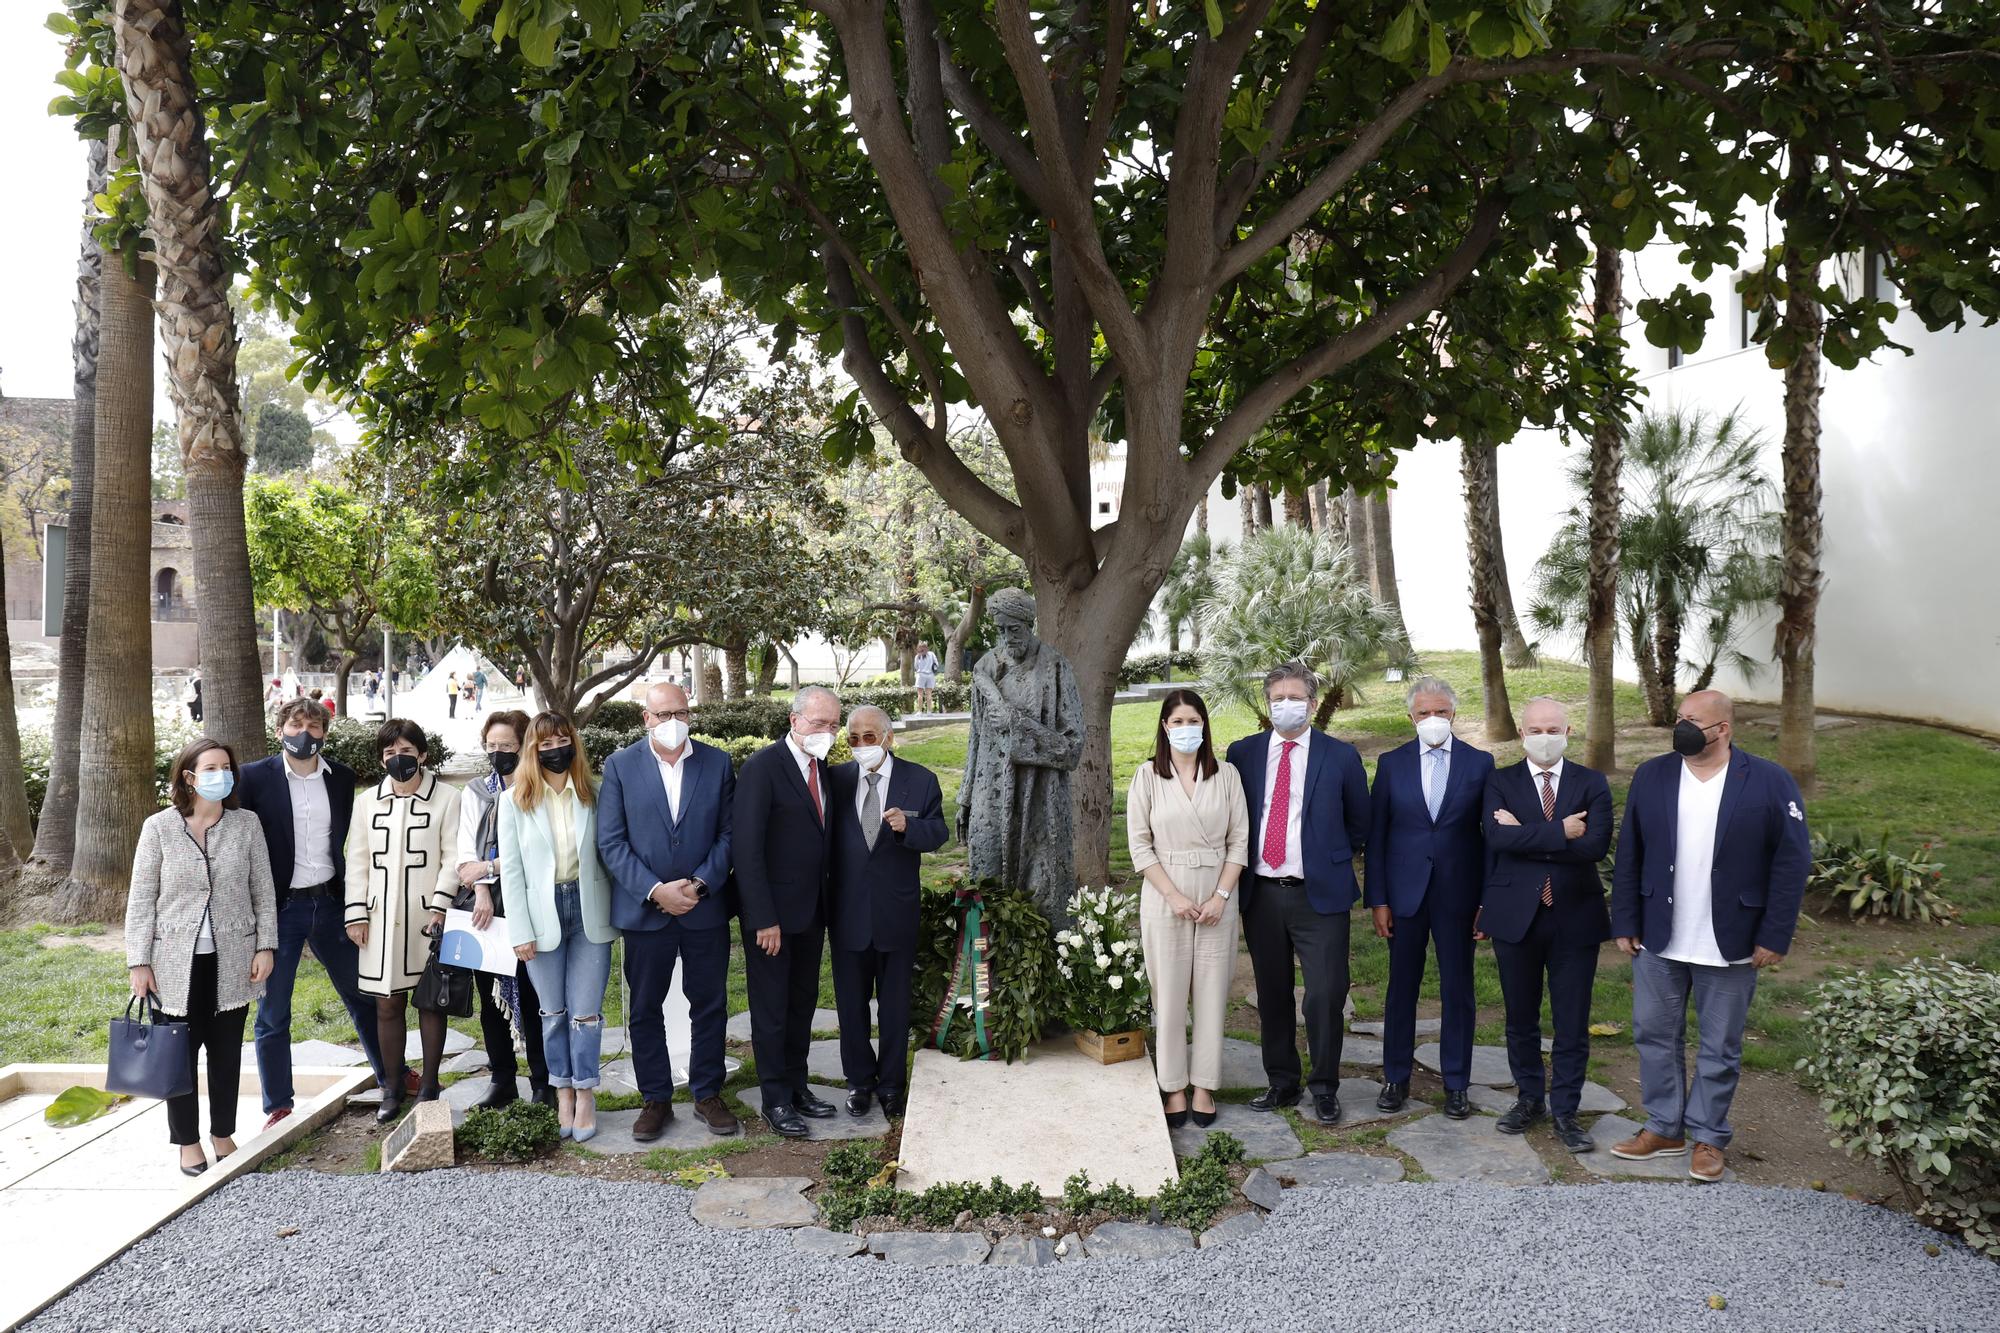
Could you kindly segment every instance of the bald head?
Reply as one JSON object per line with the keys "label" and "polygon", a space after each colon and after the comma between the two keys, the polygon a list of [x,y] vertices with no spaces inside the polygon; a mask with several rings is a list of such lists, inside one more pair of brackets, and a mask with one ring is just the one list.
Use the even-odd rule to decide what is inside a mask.
{"label": "bald head", "polygon": [[856,750],[871,746],[880,746],[886,749],[894,749],[894,729],[892,720],[884,710],[874,705],[861,705],[854,708],[848,716],[846,733],[850,747]]}
{"label": "bald head", "polygon": [[1733,700],[1721,691],[1712,689],[1692,692],[1683,701],[1680,716],[1693,720],[1702,725],[1711,725],[1718,722],[1733,722]]}
{"label": "bald head", "polygon": [[[1699,773],[1726,762],[1733,737],[1733,701],[1726,695],[1714,689],[1692,692],[1684,698],[1678,712],[1675,747]],[[1691,737],[1680,735],[1689,726],[1699,729],[1702,745],[1699,751],[1694,749]]]}
{"label": "bald head", "polygon": [[647,721],[649,726],[667,719],[670,715],[687,711],[689,706],[686,692],[678,684],[663,681],[652,684],[647,690],[644,699],[644,708],[649,715]]}
{"label": "bald head", "polygon": [[1559,701],[1549,696],[1540,696],[1530,700],[1523,709],[1521,717],[1521,729],[1528,734],[1562,734],[1568,731],[1569,725],[1566,707]]}

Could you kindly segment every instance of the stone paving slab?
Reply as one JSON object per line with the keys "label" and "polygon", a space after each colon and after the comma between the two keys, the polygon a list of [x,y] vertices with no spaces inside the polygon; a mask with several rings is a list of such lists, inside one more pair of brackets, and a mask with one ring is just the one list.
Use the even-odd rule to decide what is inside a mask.
{"label": "stone paving slab", "polygon": [[1160,1258],[1196,1248],[1193,1236],[1186,1228],[1123,1222],[1107,1222],[1096,1228],[1086,1239],[1088,1255],[1094,1259],[1114,1258],[1139,1259]]}
{"label": "stone paving slab", "polygon": [[1260,1166],[1249,1171],[1240,1187],[1243,1197],[1257,1207],[1268,1211],[1276,1208],[1282,1197],[1282,1186],[1275,1177]]}
{"label": "stone paving slab", "polygon": [[1428,1116],[1393,1130],[1388,1137],[1389,1145],[1415,1158],[1423,1171],[1436,1180],[1465,1180],[1504,1185],[1540,1185],[1550,1183],[1550,1173],[1533,1147],[1519,1136],[1499,1135],[1491,1122],[1477,1117],[1464,1121],[1454,1121],[1442,1116]]}
{"label": "stone paving slab", "polygon": [[1080,1262],[1088,1259],[1088,1253],[1082,1237],[1077,1233],[1070,1231],[1056,1241],[1055,1250],[1059,1263]]}
{"label": "stone paving slab", "polygon": [[1243,1143],[1247,1156],[1252,1159],[1297,1156],[1302,1150],[1302,1146],[1289,1121],[1280,1114],[1257,1112],[1237,1103],[1218,1103],[1218,1117],[1214,1124],[1206,1128],[1197,1126],[1191,1121],[1170,1132],[1174,1151],[1181,1156],[1191,1156],[1199,1152],[1211,1133],[1229,1133]]}
{"label": "stone paving slab", "polygon": [[600,1046],[600,1061],[607,1061],[630,1054],[629,1030],[623,1025],[606,1025],[602,1030]]}
{"label": "stone paving slab", "polygon": [[838,1110],[835,1116],[817,1119],[805,1117],[809,1140],[844,1140],[878,1138],[888,1134],[890,1126],[878,1103],[872,1102],[867,1114],[859,1117],[848,1115],[842,1099],[832,1098]]}
{"label": "stone paving slab", "polygon": [[[1603,1115],[1589,1127],[1589,1135],[1597,1146],[1593,1151],[1574,1155],[1578,1164],[1601,1177],[1677,1181],[1689,1184],[1701,1184],[1688,1175],[1689,1158],[1688,1154],[1637,1161],[1621,1159],[1611,1155],[1610,1147],[1638,1133],[1642,1125],[1620,1115]],[[1725,1168],[1723,1182],[1736,1181],[1735,1171]]]}
{"label": "stone paving slab", "polygon": [[785,1228],[816,1225],[819,1220],[817,1207],[802,1196],[812,1182],[810,1177],[725,1178],[709,1181],[697,1188],[690,1210],[695,1221],[719,1229]]}
{"label": "stone paving slab", "polygon": [[[1385,1023],[1381,1020],[1352,1021],[1349,1025],[1349,1031],[1379,1038],[1384,1035]],[[1421,1036],[1427,1035],[1434,1036],[1441,1034],[1442,1022],[1441,1018],[1420,1018],[1415,1021],[1415,1034]]]}
{"label": "stone paving slab", "polygon": [[[1615,1093],[1599,1084],[1587,1081],[1582,1090],[1578,1114],[1585,1115],[1617,1112],[1626,1109],[1627,1103]],[[1494,1114],[1503,1114],[1515,1104],[1519,1094],[1513,1088],[1498,1089],[1476,1084],[1468,1089],[1469,1099],[1477,1109]]]}
{"label": "stone paving slab", "polygon": [[1198,1246],[1203,1249],[1216,1248],[1253,1236],[1265,1226],[1263,1215],[1253,1210],[1233,1215],[1205,1230],[1198,1239]]}
{"label": "stone paving slab", "polygon": [[846,1082],[837,1039],[820,1039],[812,1042],[809,1048],[807,1078],[812,1081],[843,1087]]}
{"label": "stone paving slab", "polygon": [[1406,1172],[1399,1159],[1347,1151],[1328,1151],[1291,1159],[1266,1162],[1262,1169],[1281,1182],[1290,1186],[1316,1187],[1364,1185],[1399,1182]]}
{"label": "stone paving slab", "polygon": [[[1513,1076],[1504,1048],[1485,1045],[1475,1045],[1472,1049],[1470,1076],[1470,1083],[1499,1087],[1513,1086]],[[1417,1046],[1414,1053],[1416,1062],[1431,1071],[1441,1073],[1441,1046],[1436,1042],[1427,1042]]]}
{"label": "stone paving slab", "polygon": [[[1377,1109],[1376,1102],[1382,1086],[1378,1080],[1344,1077],[1338,1085],[1343,1114],[1338,1127],[1343,1129],[1357,1125],[1401,1120],[1423,1115],[1436,1108],[1429,1103],[1413,1098],[1406,1100],[1403,1108],[1395,1112],[1384,1112]],[[1309,1120],[1314,1116],[1309,1102],[1301,1102],[1301,1114]]]}
{"label": "stone paving slab", "polygon": [[1013,1234],[1001,1237],[993,1246],[987,1261],[988,1266],[1005,1267],[1040,1267],[1053,1265],[1058,1262],[1052,1241],[1043,1237]]}
{"label": "stone paving slab", "polygon": [[639,1091],[632,1061],[628,1058],[604,1061],[600,1066],[600,1090],[606,1093],[632,1094]]}
{"label": "stone paving slab", "polygon": [[598,1134],[583,1145],[587,1150],[608,1155],[626,1155],[647,1152],[655,1148],[691,1149],[711,1146],[738,1137],[734,1135],[716,1135],[694,1114],[691,1106],[684,1102],[675,1102],[673,1119],[668,1121],[660,1138],[650,1143],[641,1143],[632,1137],[631,1130],[641,1112],[637,1109],[618,1111],[600,1111],[598,1118]]}
{"label": "stone paving slab", "polygon": [[461,1076],[482,1073],[490,1068],[490,1060],[486,1051],[476,1046],[472,1049],[448,1058],[441,1063],[440,1074],[447,1076]]}
{"label": "stone paving slab", "polygon": [[889,1262],[924,1267],[969,1266],[984,1263],[992,1246],[982,1234],[953,1232],[884,1232],[871,1234],[867,1239],[869,1252]]}
{"label": "stone paving slab", "polygon": [[868,1243],[866,1238],[849,1233],[831,1231],[815,1225],[793,1229],[791,1235],[795,1248],[800,1252],[834,1258],[851,1258],[867,1251]]}

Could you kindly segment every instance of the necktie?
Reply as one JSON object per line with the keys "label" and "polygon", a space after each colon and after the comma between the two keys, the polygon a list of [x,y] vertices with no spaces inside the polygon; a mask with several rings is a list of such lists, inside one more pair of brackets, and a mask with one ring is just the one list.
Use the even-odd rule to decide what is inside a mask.
{"label": "necktie", "polygon": [[807,770],[807,785],[819,822],[824,825],[824,811],[820,788],[817,777],[817,761],[809,760]]}
{"label": "necktie", "polygon": [[1297,741],[1282,741],[1280,759],[1272,790],[1267,818],[1262,859],[1268,867],[1274,870],[1282,866],[1287,858],[1287,836],[1292,778],[1292,752],[1297,748]]}
{"label": "necktie", "polygon": [[1435,822],[1441,807],[1446,781],[1445,761],[1447,757],[1442,746],[1435,746],[1426,751],[1430,767],[1430,778],[1426,786],[1426,802],[1431,818]]}
{"label": "necktie", "polygon": [[881,773],[868,773],[866,777],[867,789],[861,810],[860,818],[866,846],[872,851],[878,838],[881,822],[881,810],[878,786],[881,779]]}
{"label": "necktie", "polygon": [[[1542,782],[1542,803],[1544,820],[1554,820],[1555,796],[1552,771],[1544,770],[1540,775]],[[1552,875],[1546,877],[1542,887],[1540,901],[1545,906],[1553,906],[1552,885]]]}

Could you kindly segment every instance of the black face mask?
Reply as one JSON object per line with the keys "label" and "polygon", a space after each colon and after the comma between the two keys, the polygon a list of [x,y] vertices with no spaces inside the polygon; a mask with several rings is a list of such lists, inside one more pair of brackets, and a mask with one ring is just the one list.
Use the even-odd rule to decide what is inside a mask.
{"label": "black face mask", "polygon": [[391,779],[397,782],[407,782],[416,776],[421,767],[421,760],[415,755],[400,753],[387,757],[384,761],[384,767]]}
{"label": "black face mask", "polygon": [[559,774],[564,773],[570,768],[575,756],[574,746],[568,744],[551,749],[538,751],[538,763],[546,771]]}
{"label": "black face mask", "polygon": [[296,733],[285,735],[281,738],[282,748],[291,755],[303,760],[312,758],[318,755],[324,747],[324,738],[313,735],[310,731],[302,730]]}
{"label": "black face mask", "polygon": [[508,777],[516,770],[519,760],[519,752],[493,751],[487,755],[493,774],[503,778]]}
{"label": "black face mask", "polygon": [[1700,754],[1707,746],[1708,742],[1706,730],[1690,720],[1682,719],[1676,723],[1672,735],[1672,745],[1674,750],[1684,756],[1691,757]]}

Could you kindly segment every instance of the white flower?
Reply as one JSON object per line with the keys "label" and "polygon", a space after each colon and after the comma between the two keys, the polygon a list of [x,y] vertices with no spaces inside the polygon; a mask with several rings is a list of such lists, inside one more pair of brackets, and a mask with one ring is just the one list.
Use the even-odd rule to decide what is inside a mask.
{"label": "white flower", "polygon": [[1111,953],[1122,956],[1133,948],[1129,941],[1121,940],[1114,942],[1111,946]]}
{"label": "white flower", "polygon": [[1092,918],[1085,918],[1080,924],[1084,932],[1089,935],[1096,935],[1102,933],[1102,923]]}
{"label": "white flower", "polygon": [[1072,969],[1068,963],[1058,963],[1060,974],[1066,979],[1072,978],[1074,974]]}
{"label": "white flower", "polygon": [[1108,971],[1111,966],[1111,958],[1107,955],[1101,952],[1095,955],[1095,964],[1099,971]]}
{"label": "white flower", "polygon": [[1108,984],[1113,990],[1121,989],[1125,983],[1125,978],[1120,975],[1113,975],[1108,978]]}
{"label": "white flower", "polygon": [[1069,948],[1067,944],[1060,944],[1057,951],[1059,958],[1067,958],[1069,954]]}

